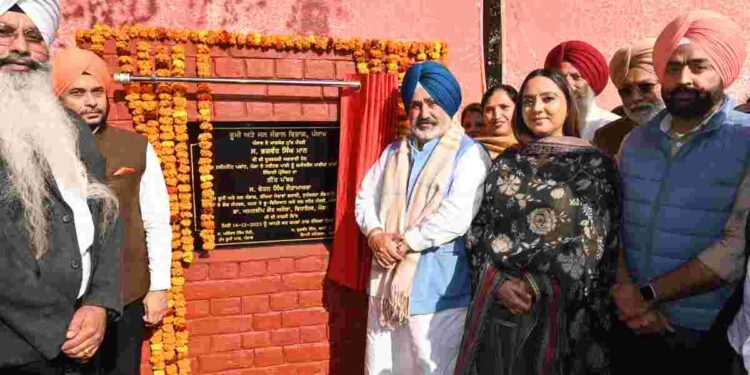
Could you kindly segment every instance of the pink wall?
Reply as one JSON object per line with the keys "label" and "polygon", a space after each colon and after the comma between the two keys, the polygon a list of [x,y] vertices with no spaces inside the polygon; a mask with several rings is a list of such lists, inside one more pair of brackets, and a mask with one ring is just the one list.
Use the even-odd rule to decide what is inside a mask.
{"label": "pink wall", "polygon": [[375,1],[353,0],[119,0],[115,1],[93,0],[62,0],[63,22],[60,32],[62,45],[73,44],[73,34],[76,29],[89,28],[98,22],[110,25],[119,25],[125,23],[138,23],[153,26],[188,29],[211,28],[235,31],[255,31],[263,33],[288,34],[298,33],[304,35],[313,34],[346,37],[415,40],[443,39],[449,43],[449,64],[456,74],[463,87],[465,102],[479,100],[483,89],[481,74],[481,0],[444,1],[426,0],[383,0]]}
{"label": "pink wall", "polygon": [[[211,28],[284,34],[321,34],[346,37],[409,39],[421,40],[444,39],[449,43],[450,51],[449,63],[463,85],[464,103],[478,100],[482,92],[481,0],[444,1],[426,0],[382,0],[378,1],[346,0],[132,0],[108,1],[62,0],[64,21],[60,31],[62,44],[71,44],[74,30],[93,26],[96,21],[112,25],[134,23],[175,28]],[[503,2],[503,48],[505,81],[518,86],[526,73],[542,64],[547,51],[562,40],[582,39],[600,48],[607,58],[628,40],[655,35],[675,16],[688,9],[710,8],[731,16],[742,26],[750,25],[750,8],[744,0],[510,0]],[[741,77],[728,91],[739,102],[750,96],[750,70],[746,66]],[[604,107],[614,107],[620,102],[611,83],[599,99]]]}
{"label": "pink wall", "polygon": [[[599,48],[607,58],[628,41],[647,36],[657,36],[664,26],[679,14],[690,9],[709,8],[732,17],[744,30],[750,23],[750,9],[746,0],[571,0],[561,1],[539,0],[504,1],[504,28],[503,32],[504,76],[509,83],[518,86],[529,71],[542,65],[547,51],[563,40],[578,39],[586,41]],[[728,91],[735,100],[744,101],[750,94],[750,71],[746,62],[742,75]],[[605,107],[613,107],[619,104],[619,99],[611,82],[598,101]],[[750,32],[746,37],[750,48]]]}

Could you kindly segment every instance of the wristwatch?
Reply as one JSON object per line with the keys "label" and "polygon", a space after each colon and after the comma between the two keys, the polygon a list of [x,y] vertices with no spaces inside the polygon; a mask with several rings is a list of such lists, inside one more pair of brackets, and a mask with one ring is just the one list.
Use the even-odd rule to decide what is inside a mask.
{"label": "wristwatch", "polygon": [[648,284],[641,286],[639,290],[642,297],[645,302],[649,303],[653,303],[656,298],[656,294],[654,289],[651,283],[648,283]]}

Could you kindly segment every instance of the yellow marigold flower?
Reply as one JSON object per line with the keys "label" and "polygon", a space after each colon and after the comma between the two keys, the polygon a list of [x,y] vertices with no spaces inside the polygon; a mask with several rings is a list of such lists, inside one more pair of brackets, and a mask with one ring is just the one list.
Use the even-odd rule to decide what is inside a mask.
{"label": "yellow marigold flower", "polygon": [[173,285],[184,285],[185,281],[186,280],[182,277],[172,277],[172,279],[171,280]]}
{"label": "yellow marigold flower", "polygon": [[365,62],[360,63],[356,64],[357,72],[361,74],[365,74],[369,73],[369,68],[367,63]]}

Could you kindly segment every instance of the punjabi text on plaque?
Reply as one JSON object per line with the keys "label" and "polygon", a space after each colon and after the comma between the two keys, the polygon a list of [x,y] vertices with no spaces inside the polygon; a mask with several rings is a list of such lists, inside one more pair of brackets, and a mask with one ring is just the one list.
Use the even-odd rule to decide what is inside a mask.
{"label": "punjabi text on plaque", "polygon": [[336,189],[339,131],[338,126],[239,126],[233,123],[230,127],[216,127],[214,131],[214,179],[216,195],[216,246],[234,246],[283,242],[317,240],[331,238],[333,234]]}

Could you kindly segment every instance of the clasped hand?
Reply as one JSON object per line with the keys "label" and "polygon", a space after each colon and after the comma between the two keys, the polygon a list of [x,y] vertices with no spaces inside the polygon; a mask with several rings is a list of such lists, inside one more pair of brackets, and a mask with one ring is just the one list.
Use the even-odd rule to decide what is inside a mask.
{"label": "clasped hand", "polygon": [[520,314],[524,314],[530,312],[533,305],[532,291],[527,281],[519,278],[511,277],[501,283],[497,293],[498,303],[502,306],[506,307],[509,311],[515,315]]}
{"label": "clasped hand", "polygon": [[613,287],[613,294],[617,308],[619,319],[627,325],[632,330],[639,334],[656,334],[661,333],[672,328],[668,320],[657,307],[652,306],[643,299],[637,285],[629,283],[627,284],[618,284]]}
{"label": "clasped hand", "polygon": [[375,229],[368,237],[368,245],[372,251],[376,261],[382,268],[390,268],[403,259],[409,249],[403,237],[397,233],[386,233],[379,229]]}

